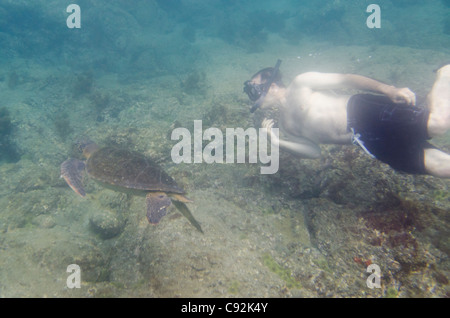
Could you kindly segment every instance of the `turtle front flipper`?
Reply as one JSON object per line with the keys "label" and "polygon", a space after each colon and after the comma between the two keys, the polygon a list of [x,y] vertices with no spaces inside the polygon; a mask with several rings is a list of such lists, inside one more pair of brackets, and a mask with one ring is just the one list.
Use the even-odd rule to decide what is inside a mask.
{"label": "turtle front flipper", "polygon": [[150,224],[158,224],[161,218],[167,214],[167,209],[171,204],[171,200],[166,193],[160,192],[149,192],[146,197],[147,211],[147,218]]}
{"label": "turtle front flipper", "polygon": [[82,161],[77,159],[68,159],[61,164],[61,177],[63,177],[69,186],[78,194],[83,197],[87,194],[86,193],[82,184],[82,175],[86,164]]}

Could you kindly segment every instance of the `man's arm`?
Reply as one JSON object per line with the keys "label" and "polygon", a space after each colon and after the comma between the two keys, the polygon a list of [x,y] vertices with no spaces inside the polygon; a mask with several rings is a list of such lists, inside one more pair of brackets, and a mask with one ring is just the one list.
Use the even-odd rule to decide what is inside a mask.
{"label": "man's arm", "polygon": [[395,103],[406,103],[410,105],[415,105],[416,100],[415,95],[409,88],[398,88],[383,83],[370,78],[358,75],[352,74],[326,73],[312,72],[309,72],[298,75],[294,80],[292,84],[298,87],[307,87],[313,90],[351,88],[366,91],[370,91],[386,95]]}
{"label": "man's arm", "polygon": [[303,158],[312,159],[316,159],[321,157],[321,150],[319,146],[305,138],[299,138],[294,142],[279,139],[278,136],[273,133],[271,129],[274,124],[273,120],[269,119],[264,119],[262,123],[262,127],[266,129],[269,135],[270,135],[271,143],[277,144],[279,148],[289,152],[299,157]]}

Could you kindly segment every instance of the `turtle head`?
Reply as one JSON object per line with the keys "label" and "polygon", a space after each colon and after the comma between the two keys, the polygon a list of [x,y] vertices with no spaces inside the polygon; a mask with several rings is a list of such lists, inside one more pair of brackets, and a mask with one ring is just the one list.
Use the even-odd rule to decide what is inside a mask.
{"label": "turtle head", "polygon": [[86,158],[89,158],[97,149],[98,151],[98,145],[93,142],[93,141],[86,139],[83,140],[78,141],[77,140],[76,145],[80,152],[81,151]]}

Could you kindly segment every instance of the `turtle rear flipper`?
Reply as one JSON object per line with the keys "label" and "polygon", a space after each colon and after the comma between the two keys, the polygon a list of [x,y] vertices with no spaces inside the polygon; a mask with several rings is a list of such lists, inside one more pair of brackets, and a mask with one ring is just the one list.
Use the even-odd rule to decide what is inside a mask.
{"label": "turtle rear flipper", "polygon": [[[200,225],[196,219],[194,217],[186,205],[183,201],[176,201],[174,200],[173,202],[174,204],[177,208],[190,222],[197,230],[203,234],[204,233]],[[188,201],[191,202],[193,201]]]}
{"label": "turtle rear flipper", "polygon": [[178,193],[172,193],[170,196],[174,199],[176,200],[174,201],[179,201],[185,203],[192,203],[194,202],[183,195]]}
{"label": "turtle rear flipper", "polygon": [[82,175],[85,168],[85,164],[83,161],[76,159],[68,159],[61,164],[61,177],[63,177],[69,186],[78,194],[83,197],[87,194],[86,193],[82,184]]}
{"label": "turtle rear flipper", "polygon": [[146,197],[147,211],[147,218],[150,224],[158,224],[161,218],[167,214],[167,208],[172,204],[171,200],[166,193],[160,192],[149,192]]}

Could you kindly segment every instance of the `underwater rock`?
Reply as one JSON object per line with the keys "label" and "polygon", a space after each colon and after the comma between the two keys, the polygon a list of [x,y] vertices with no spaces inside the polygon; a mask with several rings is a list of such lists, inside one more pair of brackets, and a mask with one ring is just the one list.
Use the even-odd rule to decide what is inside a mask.
{"label": "underwater rock", "polygon": [[[102,189],[99,193],[98,198],[98,202],[102,207],[108,211],[115,211],[121,213],[129,208],[129,204],[128,195],[124,193],[117,192],[106,189]],[[110,212],[113,213],[115,212]]]}
{"label": "underwater rock", "polygon": [[41,228],[53,228],[56,224],[56,223],[53,217],[49,215],[46,215],[42,214],[33,219],[32,224],[33,224]]}
{"label": "underwater rock", "polygon": [[69,116],[66,112],[58,112],[53,120],[53,122],[55,129],[56,134],[60,137],[62,141],[65,141],[67,137],[68,136],[73,132],[73,128],[71,126]]}
{"label": "underwater rock", "polygon": [[90,225],[94,232],[99,234],[103,239],[107,239],[112,238],[120,234],[124,228],[125,222],[124,220],[118,218],[115,213],[107,210],[101,210],[103,211],[98,211],[92,214],[89,219]]}
{"label": "underwater rock", "polygon": [[185,79],[181,81],[180,85],[183,90],[186,94],[193,95],[200,94],[200,95],[204,94],[206,79],[206,75],[204,72],[195,70],[195,71],[189,73]]}
{"label": "underwater rock", "polygon": [[91,93],[94,82],[93,74],[91,71],[87,71],[77,75],[73,84],[73,97],[78,98],[84,95]]}
{"label": "underwater rock", "polygon": [[108,263],[106,257],[101,250],[90,244],[79,244],[80,248],[74,252],[70,263],[67,262],[63,265],[70,264],[75,264],[79,265],[82,270],[82,277],[83,281],[90,282],[96,282],[107,281],[109,278],[109,269],[107,265]]}
{"label": "underwater rock", "polygon": [[10,118],[8,109],[4,107],[0,109],[0,144],[1,148],[0,153],[0,161],[12,162],[14,163],[20,160],[20,155],[18,151],[16,146],[12,140],[11,142],[11,135],[13,131],[13,125]]}
{"label": "underwater rock", "polygon": [[[69,231],[63,227],[54,227],[50,229],[36,228],[32,230],[28,229],[23,229],[12,232],[11,231],[7,239],[15,243],[16,248],[13,253],[26,256],[32,264],[38,265],[39,268],[44,268],[55,277],[60,277],[64,280],[64,284],[67,277],[66,272],[68,265],[73,264],[77,264],[81,269],[81,275],[82,282],[94,282],[107,281],[109,278],[109,254],[104,250],[98,247],[96,243],[81,235],[74,237],[74,233]],[[25,245],[27,248],[20,248]],[[29,265],[28,268],[33,267]]]}

